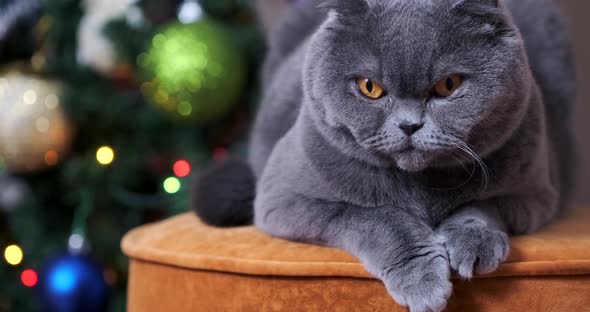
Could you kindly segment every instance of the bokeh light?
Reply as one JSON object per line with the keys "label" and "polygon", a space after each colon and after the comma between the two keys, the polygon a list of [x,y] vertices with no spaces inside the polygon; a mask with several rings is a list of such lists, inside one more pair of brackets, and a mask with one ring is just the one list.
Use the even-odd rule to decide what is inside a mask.
{"label": "bokeh light", "polygon": [[68,246],[70,251],[73,252],[78,252],[82,250],[84,246],[85,240],[84,236],[78,233],[74,233],[69,237],[68,242]]}
{"label": "bokeh light", "polygon": [[37,99],[37,93],[33,90],[28,90],[24,92],[23,96],[23,100],[25,104],[29,104],[30,105],[35,103]]}
{"label": "bokeh light", "polygon": [[176,176],[183,178],[189,175],[191,171],[191,167],[189,163],[185,160],[179,160],[175,162],[173,166],[173,170]]}
{"label": "bokeh light", "polygon": [[44,158],[47,165],[52,166],[56,165],[59,161],[59,154],[54,150],[50,150],[45,153]]}
{"label": "bokeh light", "polygon": [[27,269],[21,273],[21,281],[25,286],[29,287],[33,287],[37,284],[38,280],[38,276],[36,272],[35,271],[31,269]]}
{"label": "bokeh light", "polygon": [[22,250],[19,246],[15,245],[10,245],[5,249],[4,254],[5,259],[10,265],[14,265],[15,266],[21,263],[23,259],[23,254]]}
{"label": "bokeh light", "polygon": [[166,179],[163,184],[163,187],[166,192],[170,194],[174,194],[178,192],[179,191],[181,187],[181,183],[180,180],[174,177],[170,177]]}
{"label": "bokeh light", "polygon": [[181,23],[185,24],[192,23],[202,18],[203,14],[203,10],[197,1],[193,0],[187,0],[181,5],[178,11],[178,18]]}
{"label": "bokeh light", "polygon": [[103,146],[98,149],[96,154],[96,158],[98,162],[102,165],[108,165],[112,163],[114,159],[115,155],[115,154],[112,148],[107,146]]}
{"label": "bokeh light", "polygon": [[116,271],[112,269],[108,269],[108,268],[104,270],[104,280],[110,285],[114,285],[116,284],[118,279],[118,275]]}
{"label": "bokeh light", "polygon": [[228,151],[226,148],[220,147],[216,147],[213,152],[213,156],[214,160],[218,161],[222,161],[228,158]]}
{"label": "bokeh light", "polygon": [[48,109],[52,110],[56,108],[59,104],[59,98],[54,94],[50,94],[46,96],[45,100],[45,104]]}
{"label": "bokeh light", "polygon": [[51,125],[50,120],[46,117],[39,117],[35,122],[36,129],[40,132],[43,133],[47,133],[49,130]]}

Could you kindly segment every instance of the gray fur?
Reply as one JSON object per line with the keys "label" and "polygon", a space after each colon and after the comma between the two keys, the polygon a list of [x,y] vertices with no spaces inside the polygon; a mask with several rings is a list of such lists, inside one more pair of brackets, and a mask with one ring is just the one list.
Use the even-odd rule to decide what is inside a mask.
{"label": "gray fur", "polygon": [[[270,40],[271,50],[264,73],[265,96],[252,133],[250,163],[258,179],[255,203],[255,225],[277,237],[342,248],[357,256],[371,273],[380,278],[398,303],[409,306],[411,311],[442,311],[452,291],[449,275],[452,268],[465,278],[494,271],[508,255],[508,235],[531,233],[550,221],[566,203],[571,175],[566,164],[571,158],[571,114],[575,96],[575,78],[565,29],[554,5],[548,0],[331,0],[323,2],[329,12],[319,10],[313,1],[306,1],[290,10]],[[429,93],[437,80],[454,73],[465,75],[465,81],[459,90],[450,98],[434,98]],[[379,81],[389,93],[379,100],[370,100],[359,94],[354,82],[359,75]],[[424,123],[423,127],[409,138],[399,127],[403,123]]]}

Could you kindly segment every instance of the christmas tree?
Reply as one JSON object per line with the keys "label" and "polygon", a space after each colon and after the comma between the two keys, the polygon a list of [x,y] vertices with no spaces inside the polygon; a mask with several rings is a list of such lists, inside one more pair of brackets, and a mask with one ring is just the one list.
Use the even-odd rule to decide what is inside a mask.
{"label": "christmas tree", "polygon": [[123,234],[136,226],[188,211],[191,179],[211,161],[242,154],[246,130],[257,100],[257,74],[264,48],[250,1],[232,0],[139,1],[127,0],[0,0],[0,252],[0,311],[125,311],[127,260],[121,253],[119,244]]}

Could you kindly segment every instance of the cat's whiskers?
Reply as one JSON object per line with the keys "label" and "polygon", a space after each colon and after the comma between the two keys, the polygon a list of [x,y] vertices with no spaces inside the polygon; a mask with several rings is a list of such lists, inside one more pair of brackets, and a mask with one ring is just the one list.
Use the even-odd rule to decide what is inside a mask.
{"label": "cat's whiskers", "polygon": [[363,145],[373,148],[381,148],[385,145],[390,144],[386,140],[391,137],[386,133],[384,133],[380,132],[373,136],[367,138],[359,142]]}
{"label": "cat's whiskers", "polygon": [[461,139],[456,146],[458,149],[464,152],[469,156],[474,159],[481,169],[482,175],[482,181],[481,190],[485,190],[487,188],[489,180],[489,172],[487,167],[483,160],[464,142]]}
{"label": "cat's whiskers", "polygon": [[[482,174],[482,179],[480,187],[480,190],[484,190],[487,188],[489,181],[489,171],[487,166],[483,160],[461,139],[455,136],[444,133],[437,133],[436,137],[437,141],[435,142],[423,142],[443,149],[438,149],[447,152],[452,152],[456,150],[463,152],[468,158],[472,158],[481,170]],[[461,161],[455,157],[459,156],[460,159],[462,157],[460,155],[453,154],[453,159],[454,157],[457,161]],[[466,183],[472,179],[473,175],[472,175]],[[474,164],[473,170],[475,170],[475,166]]]}
{"label": "cat's whiskers", "polygon": [[454,187],[446,188],[432,188],[432,189],[440,191],[449,191],[459,189],[468,184],[472,179],[475,174],[475,170],[476,168],[475,163],[472,167],[471,173],[468,169],[464,163],[458,156],[459,155],[454,154],[454,150],[450,149],[451,150],[443,150],[443,152],[457,161],[460,165],[462,169],[469,173],[469,176],[465,181],[458,185]]}
{"label": "cat's whiskers", "polygon": [[378,133],[377,135],[373,136],[361,141],[361,144],[368,148],[380,150],[389,149],[397,149],[399,145],[403,142],[403,137],[395,141],[392,141],[393,136],[386,133]]}
{"label": "cat's whiskers", "polygon": [[[457,144],[453,144],[445,142],[442,137],[438,137],[439,141],[420,141],[416,142],[416,146],[424,150],[439,151],[452,158],[459,164],[459,166],[469,174],[469,177],[465,181],[458,185],[454,187],[448,188],[431,188],[435,190],[446,191],[458,189],[468,184],[472,179],[475,174],[476,164],[472,165],[471,172],[467,167],[465,163],[461,158],[465,157],[461,154],[457,154],[456,145]],[[471,159],[472,156],[468,154]]]}

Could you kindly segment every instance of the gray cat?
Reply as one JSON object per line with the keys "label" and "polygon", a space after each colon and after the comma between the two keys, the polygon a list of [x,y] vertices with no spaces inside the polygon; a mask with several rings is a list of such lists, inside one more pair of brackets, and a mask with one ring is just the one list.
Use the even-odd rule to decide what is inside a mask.
{"label": "gray cat", "polygon": [[[316,2],[303,0],[290,9],[269,39],[270,51],[264,71],[264,99],[252,131],[249,165],[234,161],[220,164],[206,172],[196,188],[195,209],[206,222],[217,225],[235,225],[251,221],[262,230],[277,237],[344,249],[359,258],[370,273],[381,279],[394,299],[414,312],[443,310],[451,293],[450,269],[469,280],[475,273],[491,273],[509,256],[508,235],[532,233],[552,220],[566,204],[571,187],[572,149],[572,110],[575,100],[575,74],[564,25],[553,3],[546,0],[336,0]],[[254,199],[254,178],[257,182]]]}

